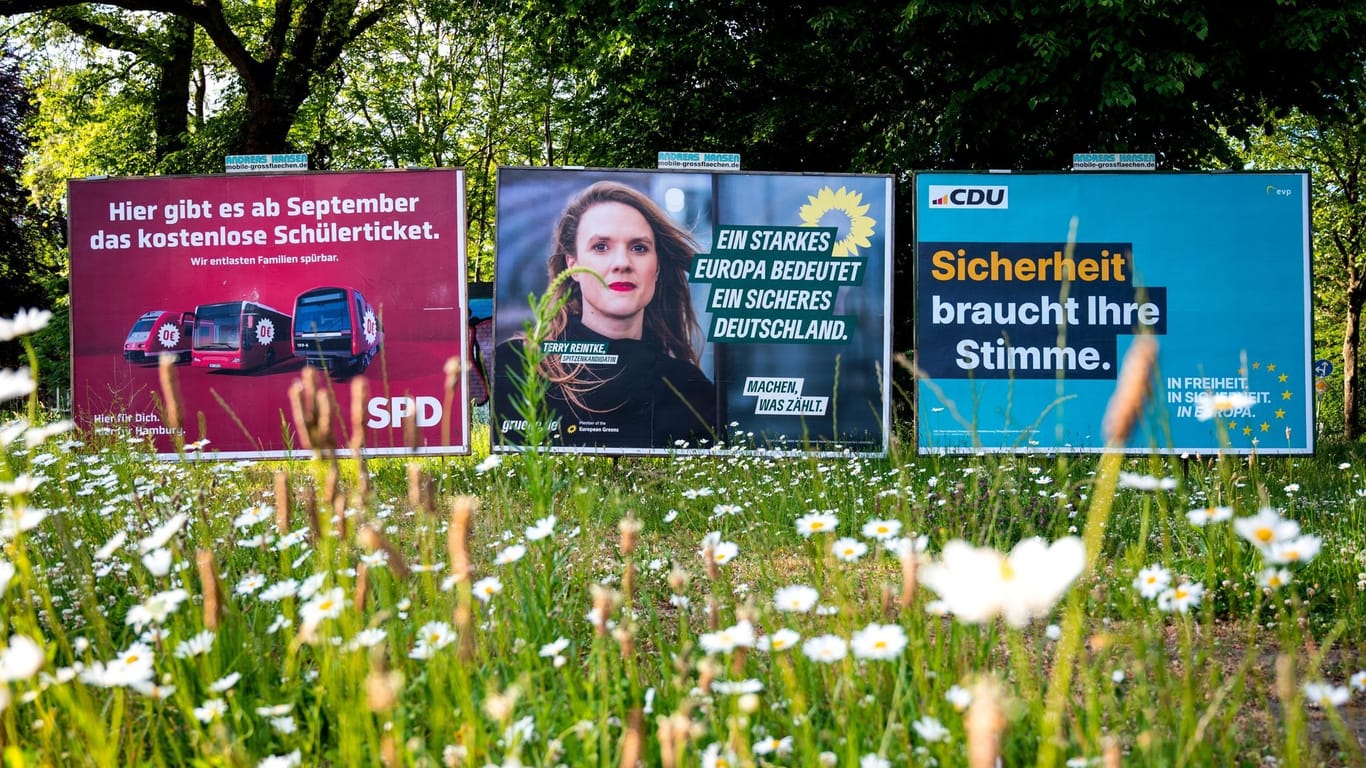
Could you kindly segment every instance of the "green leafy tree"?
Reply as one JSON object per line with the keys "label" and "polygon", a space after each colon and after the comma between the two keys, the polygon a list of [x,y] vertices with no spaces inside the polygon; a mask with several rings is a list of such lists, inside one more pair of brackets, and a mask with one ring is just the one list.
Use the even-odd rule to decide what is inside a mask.
{"label": "green leafy tree", "polygon": [[[535,41],[542,75],[559,83],[546,107],[577,128],[572,143],[548,161],[606,165],[648,165],[664,149],[739,151],[746,169],[885,172],[906,180],[915,169],[1067,170],[1073,153],[1091,151],[1153,151],[1165,169],[1224,168],[1236,162],[1225,135],[1244,136],[1268,118],[1296,108],[1316,116],[1331,107],[1333,93],[1348,75],[1366,25],[1366,4],[1350,0],[1305,5],[1263,0],[1237,4],[1183,0],[1094,0],[850,3],[827,0],[700,0],[696,2],[589,0],[511,2],[526,33]],[[910,253],[913,199],[899,195],[898,251]],[[897,294],[911,296],[910,266],[898,265]],[[898,331],[903,345],[910,346],[911,313],[903,313]]]}
{"label": "green leafy tree", "polygon": [[538,42],[539,66],[572,88],[555,94],[563,111],[578,118],[582,130],[570,161],[645,163],[660,149],[692,146],[743,150],[747,166],[791,170],[892,170],[936,167],[1065,170],[1076,151],[1156,151],[1165,167],[1187,168],[1235,161],[1219,128],[1241,135],[1272,113],[1300,107],[1314,114],[1330,105],[1328,95],[1347,74],[1361,32],[1366,31],[1366,5],[1348,0],[1304,6],[1267,0],[1236,4],[1182,0],[1102,0],[959,2],[844,3],[827,0],[700,0],[696,2],[589,0],[509,2],[523,29]]}
{"label": "green leafy tree", "polygon": [[[24,308],[54,308],[66,291],[65,274],[59,248],[63,222],[58,216],[33,206],[28,192],[21,182],[20,171],[28,147],[23,128],[31,113],[30,93],[20,78],[17,58],[9,51],[0,49],[0,286],[0,317],[9,317]],[[68,355],[64,352],[43,355],[42,366],[54,374],[51,381],[61,381]],[[22,350],[17,343],[2,343],[0,347],[0,367],[14,367],[23,362]],[[43,344],[64,332],[65,328],[55,328],[42,333]]]}
{"label": "green leafy tree", "polygon": [[1316,346],[1340,345],[1342,382],[1341,395],[1342,437],[1353,441],[1363,435],[1361,366],[1362,312],[1366,304],[1366,84],[1358,79],[1347,84],[1339,93],[1334,109],[1320,117],[1296,112],[1272,124],[1265,133],[1252,137],[1245,147],[1248,160],[1258,167],[1307,169],[1310,173],[1312,197],[1313,265]]}
{"label": "green leafy tree", "polygon": [[[260,3],[181,0],[123,0],[97,5],[64,0],[0,0],[0,15],[37,14],[40,18],[62,23],[96,43],[132,53],[142,61],[154,62],[171,83],[166,103],[178,102],[182,111],[187,110],[184,85],[193,67],[184,66],[184,45],[193,45],[194,35],[186,36],[187,25],[198,27],[235,76],[235,96],[240,97],[240,123],[232,148],[247,153],[279,151],[287,147],[297,114],[310,95],[316,78],[326,77],[347,47],[389,14],[394,6],[384,1],[363,7],[360,0],[277,0],[272,3]],[[140,27],[121,24],[129,11],[151,13],[162,23]],[[104,13],[110,6],[123,12]]]}
{"label": "green leafy tree", "polygon": [[187,108],[190,99],[195,47],[195,29],[193,21],[183,16],[167,16],[149,20],[138,15],[113,11],[103,6],[71,5],[55,8],[49,12],[49,18],[75,35],[97,46],[128,54],[155,74],[147,79],[144,97],[149,104],[152,115],[153,157],[159,162],[186,149],[190,113]]}
{"label": "green leafy tree", "polygon": [[464,166],[467,178],[467,248],[473,280],[492,279],[494,185],[497,166],[534,163],[539,147],[538,85],[527,79],[529,54],[526,43],[508,27],[508,18],[490,13],[485,8],[444,0],[409,0],[343,56],[335,89],[326,99],[328,114],[317,123],[316,144],[329,146],[329,155],[343,167]]}

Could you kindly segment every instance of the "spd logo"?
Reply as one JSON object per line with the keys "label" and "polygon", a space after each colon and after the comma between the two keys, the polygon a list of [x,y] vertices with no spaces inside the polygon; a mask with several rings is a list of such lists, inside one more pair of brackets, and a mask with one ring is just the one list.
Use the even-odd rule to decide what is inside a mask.
{"label": "spd logo", "polygon": [[434,397],[428,396],[413,397],[372,397],[366,405],[370,418],[366,425],[373,429],[396,428],[401,427],[406,417],[413,416],[418,427],[430,427],[440,423],[443,416],[442,403]]}
{"label": "spd logo", "polygon": [[1008,186],[969,186],[929,185],[929,208],[992,209],[1008,209]]}

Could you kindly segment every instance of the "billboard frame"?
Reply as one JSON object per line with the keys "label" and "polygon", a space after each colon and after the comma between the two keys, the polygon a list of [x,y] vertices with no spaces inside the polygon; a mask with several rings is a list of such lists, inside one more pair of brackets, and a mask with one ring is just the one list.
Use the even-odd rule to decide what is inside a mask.
{"label": "billboard frame", "polygon": [[[891,437],[891,394],[893,283],[895,255],[895,177],[891,174],[805,173],[710,169],[630,168],[515,166],[500,166],[497,189],[499,216],[496,285],[509,266],[502,242],[509,225],[504,216],[505,196],[508,192],[507,173],[574,174],[584,179],[610,178],[619,176],[639,179],[674,176],[706,177],[710,179],[739,178],[854,180],[879,184],[886,193],[877,217],[883,251],[869,256],[883,258],[878,277],[882,282],[880,300],[882,345],[877,355],[878,443],[875,451],[815,446],[775,446],[731,444],[724,424],[718,424],[718,442],[705,447],[693,445],[662,447],[589,445],[553,445],[537,447],[503,441],[495,407],[491,405],[491,453],[519,453],[536,449],[559,454],[634,457],[742,455],[747,456],[837,458],[860,457],[883,458],[889,453]],[[515,294],[495,288],[494,305],[495,347],[509,339],[508,304],[526,309],[525,293]],[[500,387],[508,385],[495,358],[492,402],[497,403]],[[708,282],[690,278],[694,305],[698,303],[698,293],[709,295]],[[561,197],[553,208],[557,213],[566,202]],[[712,252],[703,246],[696,255],[707,256]],[[708,336],[705,345],[720,344]],[[758,440],[758,435],[741,438]],[[541,296],[543,286],[533,294]],[[705,232],[709,239],[715,230]]]}
{"label": "billboard frame", "polygon": [[[1128,241],[1130,262],[1138,258],[1140,238],[1153,239],[1152,232],[1130,221],[1149,203],[1155,210],[1160,207],[1149,198],[1137,198],[1138,193],[1178,179],[1190,180],[1192,186],[1199,184],[1228,185],[1231,190],[1245,194],[1243,208],[1251,210],[1254,204],[1282,206],[1269,213],[1255,214],[1241,228],[1241,231],[1281,225],[1274,242],[1281,247],[1293,242],[1297,258],[1280,263],[1282,273],[1290,273],[1301,289],[1290,292],[1290,299],[1303,313],[1284,335],[1283,347],[1295,358],[1277,372],[1280,382],[1286,382],[1293,371],[1297,378],[1283,393],[1288,401],[1298,388],[1303,407],[1295,409],[1293,423],[1285,422],[1285,443],[1278,447],[1268,438],[1280,437],[1280,424],[1275,433],[1269,432],[1267,424],[1243,425],[1238,419],[1231,419],[1241,436],[1249,436],[1248,445],[1240,445],[1230,441],[1225,430],[1225,419],[1208,419],[1217,436],[1204,441],[1191,440],[1188,436],[1191,430],[1178,421],[1200,413],[1211,402],[1222,402],[1217,397],[1232,388],[1220,385],[1237,376],[1195,373],[1194,367],[1203,366],[1204,360],[1197,360],[1191,371],[1171,376],[1158,367],[1154,388],[1140,423],[1147,431],[1147,443],[1141,443],[1133,438],[1117,449],[1129,455],[1154,453],[1177,455],[1224,452],[1232,454],[1311,455],[1315,450],[1316,438],[1312,364],[1314,356],[1313,318],[1312,207],[1310,206],[1310,173],[1303,169],[1219,173],[1219,171],[1143,172],[1089,171],[1085,172],[918,171],[913,175],[915,244],[912,258],[916,285],[914,350],[918,364],[923,369],[943,369],[944,346],[937,343],[945,334],[927,337],[927,313],[934,318],[930,322],[966,327],[961,315],[951,314],[952,319],[946,320],[943,306],[955,303],[946,295],[941,302],[926,301],[931,280],[926,274],[929,264],[925,248],[950,241],[966,246],[967,256],[943,257],[937,270],[942,280],[961,279],[955,270],[966,265],[975,268],[974,257],[983,255],[972,250],[972,246],[1014,248],[1014,255],[1007,253],[1001,260],[1035,258],[1023,250],[1031,246],[1076,246],[1078,255],[1084,253],[1084,246],[1098,243]],[[920,455],[947,455],[991,452],[1025,454],[1086,454],[1110,451],[1098,429],[1114,376],[1118,373],[1118,358],[1114,359],[1115,369],[1108,380],[1111,384],[1099,408],[1093,411],[1095,396],[1088,393],[1081,404],[1074,402],[1079,395],[1074,391],[1064,392],[1065,381],[1069,386],[1086,380],[1076,376],[929,376],[917,379],[915,400],[915,442]],[[994,430],[1012,434],[1010,441],[1001,440],[994,444],[980,439],[993,431],[998,424],[994,421],[984,424],[980,416],[983,397],[995,394],[990,381],[1008,380],[1013,387],[1034,382],[1051,387],[1054,393],[1047,408],[1036,408],[1029,424],[1023,417],[1011,429]],[[1043,197],[1043,190],[1053,193],[1056,198],[1067,198],[1073,207],[1072,229],[1062,226],[1060,231],[1066,235],[1039,236],[1036,232],[1043,225],[1024,227],[1028,234],[1008,236],[1011,215],[1005,212],[1016,205],[1017,189],[1027,188]],[[1117,224],[1105,217],[1089,216],[1090,228],[1078,235],[1077,211],[1089,206],[1092,215],[1111,203],[1098,203],[1087,194],[1077,190],[1088,185],[1127,186],[1136,193],[1132,210],[1118,210],[1131,216]],[[1166,329],[1170,309],[1188,307],[1173,297],[1171,305],[1167,301],[1167,287],[1133,282],[1130,274],[1131,290],[1153,291],[1159,296],[1152,303],[1161,305],[1160,349],[1172,348],[1175,364],[1168,370],[1177,372],[1181,365],[1196,359],[1188,351],[1190,331],[1180,328],[1174,333]],[[1209,212],[1226,214],[1232,202],[1207,197],[1200,198],[1205,206],[1191,207],[1188,197],[1172,195],[1172,200],[1161,202],[1161,210],[1148,211],[1149,214],[1168,213],[1174,209],[1186,213],[1175,216],[1176,224],[1163,218],[1163,226],[1169,229],[1194,225],[1180,216],[1190,217]],[[1076,414],[1095,426],[1086,443],[1057,439],[1049,443],[1049,435],[1061,435],[1070,423],[1049,421],[1054,418],[1049,412],[1054,405],[1075,410],[1081,405],[1086,408],[1084,414]],[[1005,187],[993,210],[989,201],[969,200],[961,195],[956,201],[932,198],[930,186]],[[966,399],[974,413],[956,418],[967,438],[942,439],[943,433],[925,425],[931,410],[936,414],[933,418],[946,419],[938,414],[946,410],[950,402],[961,410]],[[1257,402],[1265,402],[1266,393],[1252,381],[1260,362],[1254,360],[1243,360],[1241,367],[1242,383],[1239,391],[1261,398]],[[951,227],[945,223],[947,215],[964,216],[972,220],[962,222],[964,228],[976,227],[988,233],[977,237],[946,237]],[[1202,311],[1222,298],[1217,291],[1211,292],[1218,280],[1213,278],[1227,278],[1228,273],[1216,271],[1200,286]],[[982,280],[989,287],[982,297],[983,304],[1012,295],[1000,286],[1007,271],[993,272],[991,280]],[[1217,226],[1225,220],[1217,219],[1213,225],[1206,223],[1206,230],[1227,233],[1228,229]],[[1110,230],[1127,222],[1131,230],[1117,236]],[[1048,187],[1049,179],[1064,180],[1062,191]],[[1228,250],[1210,251],[1227,259],[1237,246],[1229,245]],[[957,207],[962,213],[939,213],[935,208]],[[1294,214],[1283,209],[1289,197],[1295,204]],[[1225,411],[1229,415],[1244,416],[1251,406],[1238,411]],[[1025,338],[1034,338],[1021,329],[1018,324],[1012,327]],[[965,361],[967,364],[981,364],[982,357]],[[1178,311],[1177,322],[1191,323]],[[1016,342],[1012,339],[1001,343],[1008,349]],[[1173,257],[1155,261],[1166,266]],[[1211,384],[1202,390],[1198,387],[1203,381]],[[1099,359],[1111,363],[1103,351]],[[1152,258],[1150,243],[1145,258]],[[1064,320],[1056,328],[1076,321]],[[1020,393],[1012,389],[1008,400]],[[934,352],[925,366],[927,352]],[[1082,305],[1081,312],[1085,315],[1090,310]],[[1043,397],[1031,402],[1036,405],[1043,401]],[[1152,279],[1155,273],[1150,272],[1144,277]],[[1265,433],[1268,440],[1259,437],[1258,433]],[[1012,303],[1011,301],[995,301],[998,304]],[[1155,438],[1166,436],[1165,443]],[[1294,306],[1286,312],[1294,315]],[[1276,420],[1284,418],[1277,411]],[[1012,182],[1024,182],[1022,185],[1012,185]],[[1174,237],[1164,231],[1163,237]],[[1009,418],[1010,405],[1005,406]],[[1050,218],[1049,225],[1058,223]],[[946,401],[941,393],[948,392]],[[985,218],[995,216],[995,222]],[[927,220],[935,219],[928,227]],[[1284,283],[1274,286],[1283,289]]]}
{"label": "billboard frame", "polygon": [[[462,365],[448,413],[444,401],[442,363],[451,356],[469,359],[465,173],[463,167],[281,172],[73,178],[67,183],[68,239],[72,246],[71,294],[73,411],[84,428],[148,439],[160,460],[302,459],[313,452],[300,446],[287,401],[285,374],[302,365],[297,354],[243,374],[206,372],[213,382],[191,385],[199,402],[188,410],[207,420],[207,448],[193,451],[176,451],[170,428],[163,424],[156,370],[108,375],[97,359],[122,305],[132,301],[202,305],[239,301],[281,305],[279,312],[292,312],[296,293],[327,284],[343,287],[364,298],[376,319],[364,331],[404,330],[386,336],[372,358],[339,372],[322,371],[322,382],[336,398],[338,436],[350,431],[348,379],[364,373],[370,377],[364,456],[470,455],[471,447],[468,365]],[[243,426],[236,415],[256,402],[242,393],[278,376],[281,384],[268,407],[274,427]],[[121,277],[127,296],[106,297],[110,264],[115,258],[153,277],[145,287],[134,277]],[[425,408],[428,422],[418,427],[424,444],[406,447],[397,410]],[[182,443],[190,443],[199,425],[188,415],[181,429]],[[178,373],[182,390],[201,372],[188,363]],[[458,314],[447,331],[427,318]],[[442,423],[450,423],[450,444],[441,444]],[[273,321],[261,333],[275,342]],[[337,447],[337,457],[355,455],[348,447]],[[128,205],[114,216],[115,200]],[[100,340],[86,338],[93,327]]]}

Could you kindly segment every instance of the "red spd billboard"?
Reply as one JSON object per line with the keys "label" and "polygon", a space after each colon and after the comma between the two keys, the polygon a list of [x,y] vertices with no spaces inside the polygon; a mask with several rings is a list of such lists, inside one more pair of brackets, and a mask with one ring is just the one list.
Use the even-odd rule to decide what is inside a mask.
{"label": "red spd billboard", "polygon": [[366,453],[409,452],[402,430],[406,418],[417,423],[419,453],[468,453],[469,437],[465,376],[447,403],[444,367],[448,358],[467,359],[464,179],[461,169],[72,180],[68,189],[71,261],[73,407],[79,423],[99,431],[121,431],[152,441],[161,455],[175,455],[174,430],[162,421],[158,364],[164,355],[174,356],[185,411],[183,439],[188,443],[208,439],[207,450],[223,458],[284,457],[303,445],[294,429],[287,389],[307,364],[323,370],[338,402],[339,443],[350,441],[351,379],[366,376],[370,391],[364,409]]}

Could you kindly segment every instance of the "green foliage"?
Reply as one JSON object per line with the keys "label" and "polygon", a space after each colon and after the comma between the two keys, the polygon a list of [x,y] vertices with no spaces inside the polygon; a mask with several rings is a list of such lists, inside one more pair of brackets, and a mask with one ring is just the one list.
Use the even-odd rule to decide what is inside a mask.
{"label": "green foliage", "polygon": [[467,180],[467,243],[471,280],[491,281],[493,273],[494,188],[497,166],[533,163],[538,158],[539,128],[537,97],[539,91],[526,64],[528,42],[509,29],[507,20],[480,7],[440,1],[413,1],[405,5],[350,48],[340,64],[345,76],[316,89],[305,113],[318,119],[295,129],[299,144],[314,147],[340,168],[464,166]]}
{"label": "green foliage", "polygon": [[[557,86],[545,108],[560,124],[576,126],[548,162],[630,167],[652,166],[658,150],[739,151],[748,170],[890,172],[904,181],[918,169],[1065,170],[1077,151],[1154,151],[1163,170],[1227,167],[1236,161],[1224,134],[1244,135],[1272,116],[1298,108],[1309,114],[1327,115],[1341,83],[1352,77],[1366,23],[1366,7],[1353,1],[1308,7],[1268,0],[1235,4],[1173,0],[1072,0],[1060,3],[972,2],[845,3],[818,0],[678,3],[661,0],[628,4],[605,0],[513,3],[520,27],[537,45],[535,65]],[[909,253],[914,233],[911,194],[898,195],[898,252]],[[895,330],[899,348],[912,347],[911,312],[903,312]],[[895,276],[898,296],[914,293],[908,258]]]}
{"label": "green foliage", "polygon": [[[20,184],[20,171],[28,146],[22,127],[31,116],[29,94],[21,81],[16,60],[5,50],[0,56],[0,285],[5,286],[0,301],[0,317],[11,317],[21,309],[49,307],[61,300],[67,289],[61,254],[56,248],[62,237],[62,220],[53,213],[35,206],[29,191]],[[0,366],[17,366],[25,356],[17,342],[0,341]],[[43,355],[44,362],[62,365],[69,359],[69,353],[64,349],[53,356]]]}
{"label": "green foliage", "polygon": [[1297,111],[1268,126],[1266,132],[1249,138],[1243,145],[1244,158],[1254,167],[1303,169],[1310,172],[1314,295],[1314,355],[1334,362],[1335,372],[1328,380],[1329,390],[1318,398],[1319,421],[1351,441],[1362,434],[1366,418],[1359,405],[1366,392],[1357,371],[1360,365],[1362,307],[1366,300],[1366,94],[1356,79],[1347,85],[1329,115],[1318,117]]}

